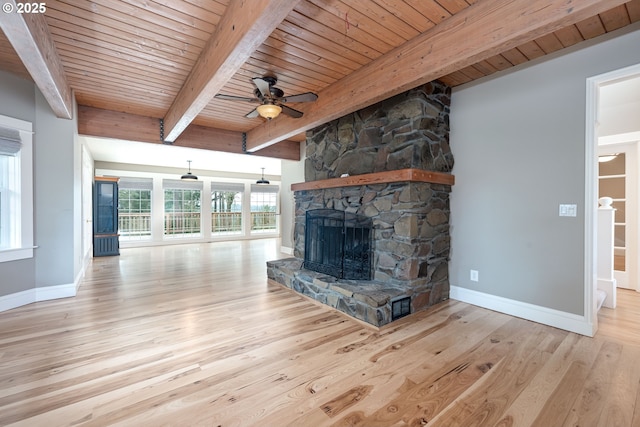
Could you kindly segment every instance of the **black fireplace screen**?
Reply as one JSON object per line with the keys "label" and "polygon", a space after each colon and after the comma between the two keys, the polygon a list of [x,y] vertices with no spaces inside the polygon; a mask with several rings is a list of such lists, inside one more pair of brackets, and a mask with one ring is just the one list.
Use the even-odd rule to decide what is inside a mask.
{"label": "black fireplace screen", "polygon": [[319,209],[306,211],[304,268],[333,276],[338,278],[360,280],[371,280],[372,222],[370,218],[332,209]]}

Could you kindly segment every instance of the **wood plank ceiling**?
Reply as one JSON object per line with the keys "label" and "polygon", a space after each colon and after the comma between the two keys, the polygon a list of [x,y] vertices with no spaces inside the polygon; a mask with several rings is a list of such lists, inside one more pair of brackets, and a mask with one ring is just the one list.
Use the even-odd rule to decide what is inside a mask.
{"label": "wood plank ceiling", "polygon": [[[248,149],[264,155],[296,159],[297,145],[283,140],[302,141],[304,131],[336,115],[342,115],[426,81],[438,78],[453,87],[495,73],[618,29],[640,20],[640,0],[581,0],[579,7],[569,0],[298,0],[253,0],[246,3],[239,0],[47,0],[44,18],[69,86],[81,108],[79,128],[86,133],[123,138],[113,127],[119,127],[130,139],[161,143],[155,124],[164,118],[174,130],[175,144],[242,153],[241,134],[248,134]],[[277,86],[288,95],[311,91],[321,95],[317,103],[290,105],[306,114],[301,120],[279,116],[270,123],[261,118],[244,118],[256,105],[212,98],[217,93],[247,97],[253,94],[252,76],[277,75]],[[9,42],[14,31],[9,27],[19,15],[0,17],[0,69],[31,79],[25,49]],[[452,58],[438,52],[438,39],[445,43]],[[218,143],[211,142],[211,135],[225,135]],[[184,131],[173,125],[181,121],[188,128]],[[102,126],[88,126],[86,116]],[[131,126],[113,126],[129,121]]]}

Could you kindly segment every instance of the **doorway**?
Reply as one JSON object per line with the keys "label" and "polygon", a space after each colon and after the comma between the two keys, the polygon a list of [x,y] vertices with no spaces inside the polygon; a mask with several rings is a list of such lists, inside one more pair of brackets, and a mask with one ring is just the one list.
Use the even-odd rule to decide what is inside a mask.
{"label": "doorway", "polygon": [[[614,114],[602,108],[602,88],[606,86],[614,86],[618,83],[633,81],[640,84],[640,63],[632,66],[593,77],[587,79],[586,92],[585,167],[585,259],[584,300],[585,318],[592,326],[593,334],[597,331],[598,324],[597,311],[597,290],[596,269],[597,247],[597,226],[598,170],[599,140],[606,136],[636,132],[640,133],[637,122],[633,117],[628,118],[626,113],[630,110],[640,109],[640,90],[626,91],[632,102],[618,105],[619,111]],[[629,255],[625,251],[625,267]],[[637,258],[633,260],[637,269]],[[625,130],[624,126],[632,127]]]}
{"label": "doorway", "polygon": [[618,287],[627,289],[638,290],[638,182],[637,141],[620,143],[615,141],[621,140],[620,136],[616,135],[612,138],[608,137],[599,138],[598,157],[598,197],[611,197],[613,201],[612,206],[615,210],[614,231],[614,276]]}

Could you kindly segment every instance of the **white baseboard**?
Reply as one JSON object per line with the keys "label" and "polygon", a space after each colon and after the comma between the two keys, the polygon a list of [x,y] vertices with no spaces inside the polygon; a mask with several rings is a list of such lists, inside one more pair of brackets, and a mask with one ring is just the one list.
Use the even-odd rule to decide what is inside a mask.
{"label": "white baseboard", "polygon": [[616,294],[616,279],[600,279],[600,277],[597,281],[597,288],[605,292],[606,294],[606,298],[604,301],[603,306],[609,308],[616,308],[617,303]]}
{"label": "white baseboard", "polygon": [[5,311],[29,304],[36,302],[44,301],[75,296],[77,286],[74,282],[70,284],[58,285],[31,289],[0,297],[0,312]]}
{"label": "white baseboard", "polygon": [[588,322],[584,316],[574,314],[505,298],[451,285],[450,292],[450,298],[456,300],[517,317],[587,336],[593,336],[595,332],[592,324]]}
{"label": "white baseboard", "polygon": [[293,248],[282,246],[281,246],[280,250],[281,252],[289,255],[293,255],[294,251],[293,252]]}

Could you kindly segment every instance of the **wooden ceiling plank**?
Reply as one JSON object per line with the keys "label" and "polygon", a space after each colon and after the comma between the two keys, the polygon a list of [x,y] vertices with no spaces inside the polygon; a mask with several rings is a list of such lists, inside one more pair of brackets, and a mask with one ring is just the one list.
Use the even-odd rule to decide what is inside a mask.
{"label": "wooden ceiling plank", "polygon": [[[344,36],[355,40],[373,50],[384,53],[392,49],[396,46],[405,42],[401,38],[394,34],[389,33],[379,26],[366,19],[362,14],[358,14],[353,8],[339,1],[329,2],[322,0],[306,0],[301,2],[297,10],[310,16]],[[389,36],[391,40],[387,42],[385,35]],[[358,18],[363,19],[360,23]]]}
{"label": "wooden ceiling plank", "polygon": [[472,80],[475,80],[486,76],[487,75],[473,65],[475,65],[475,64],[463,68],[459,70],[458,69],[459,73],[467,77]]}
{"label": "wooden ceiling plank", "polygon": [[544,52],[542,48],[534,41],[530,41],[517,46],[517,48],[529,61],[544,56]]}
{"label": "wooden ceiling plank", "polygon": [[469,4],[463,0],[436,0],[443,8],[453,15],[459,12],[469,6]]}
{"label": "wooden ceiling plank", "polygon": [[[420,30],[415,28],[411,25],[407,25],[406,21],[398,16],[398,12],[396,11],[390,12],[387,8],[380,6],[377,2],[370,0],[351,0],[347,3],[360,13],[368,16],[374,21],[378,22],[386,28],[386,31],[390,31],[397,34],[406,41],[416,36],[426,29]],[[409,6],[403,3],[404,8],[409,8]],[[414,9],[414,14],[416,14]]]}
{"label": "wooden ceiling plank", "polygon": [[155,68],[131,62],[116,61],[110,57],[100,56],[102,57],[91,56],[91,51],[86,49],[78,48],[72,49],[68,46],[64,47],[62,42],[58,42],[59,51],[61,52],[60,56],[66,64],[68,62],[77,64],[84,69],[88,76],[92,74],[97,68],[120,76],[126,81],[139,78],[143,81],[148,80],[155,80],[163,82],[168,85],[175,85],[179,91],[183,82],[186,77],[187,73],[167,73],[165,69],[159,68]]}
{"label": "wooden ceiling plank", "polygon": [[338,73],[332,70],[325,69],[322,67],[314,67],[314,63],[308,62],[296,61],[296,58],[273,50],[269,51],[263,51],[263,45],[256,50],[247,61],[248,64],[253,64],[263,68],[265,63],[269,63],[270,67],[273,68],[273,72],[279,79],[282,74],[277,72],[278,69],[285,70],[293,75],[305,76],[319,82],[324,85],[330,84],[345,76],[345,74]]}
{"label": "wooden ceiling plank", "polygon": [[[306,6],[304,8],[294,10],[288,17],[286,21],[291,22],[300,28],[304,28],[311,33],[312,38],[320,37],[324,44],[328,40],[368,58],[367,63],[371,60],[379,57],[383,54],[382,49],[373,48],[353,37],[354,34],[344,34],[344,22],[335,25],[339,27],[332,27],[327,25],[322,21],[318,21],[315,15],[327,16],[326,20],[332,15],[323,10],[318,8],[304,1],[299,4]],[[356,32],[355,35],[360,36],[361,34]]]}
{"label": "wooden ceiling plank", "polygon": [[62,27],[54,25],[50,27],[52,33],[56,39],[56,42],[63,42],[75,49],[75,47],[83,47],[94,52],[94,55],[99,56],[104,54],[115,55],[119,57],[127,58],[127,62],[131,62],[135,58],[136,62],[143,63],[153,63],[163,68],[178,69],[185,71],[190,70],[192,65],[195,61],[178,55],[172,55],[165,53],[144,51],[133,46],[121,39],[107,35],[102,35],[98,37],[83,34],[76,28],[72,31],[68,30],[69,27]]}
{"label": "wooden ceiling plank", "polygon": [[601,19],[605,28],[607,32],[611,32],[630,24],[631,21],[627,12],[625,5],[621,5],[611,9],[600,14]]}
{"label": "wooden ceiling plank", "polygon": [[348,65],[343,65],[344,60],[340,59],[338,63],[325,56],[309,50],[300,48],[298,43],[293,44],[286,40],[280,38],[281,33],[277,29],[265,42],[265,46],[281,51],[286,55],[297,58],[307,64],[314,64],[314,68],[318,67],[329,70],[342,76],[354,71],[354,64],[349,62]]}
{"label": "wooden ceiling plank", "polygon": [[[364,31],[374,37],[380,38],[394,46],[401,44],[421,33],[408,25],[393,14],[389,14],[386,10],[370,0],[342,0],[342,7],[333,9],[338,13],[338,17],[344,19],[347,24],[357,26],[360,30]],[[344,11],[344,15],[340,12]]]}
{"label": "wooden ceiling plank", "polygon": [[501,55],[506,58],[509,62],[515,66],[524,63],[528,61],[528,59],[520,50],[516,48],[512,48],[501,53]]}
{"label": "wooden ceiling plank", "polygon": [[433,27],[434,23],[421,14],[403,0],[372,0],[377,4],[386,9],[387,13],[392,14],[400,19],[407,24],[421,33]]}
{"label": "wooden ceiling plank", "polygon": [[52,11],[56,11],[70,21],[70,25],[85,25],[92,29],[95,24],[95,28],[105,28],[105,33],[113,33],[136,41],[142,46],[165,46],[192,53],[197,57],[205,45],[205,41],[194,37],[187,37],[179,33],[172,33],[155,25],[146,27],[145,22],[134,17],[128,16],[116,10],[100,7],[88,2],[75,2],[71,5],[58,1],[48,3],[47,18]]}
{"label": "wooden ceiling plank", "polygon": [[579,31],[576,25],[571,25],[564,28],[558,30],[554,33],[565,48],[576,44],[584,40]]}
{"label": "wooden ceiling plank", "polygon": [[250,2],[232,2],[192,70],[180,92],[164,118],[168,141],[175,141],[180,134],[244,63],[250,56],[269,36],[294,8],[297,2],[289,0],[254,0]]}
{"label": "wooden ceiling plank", "polygon": [[[321,55],[327,53],[331,55],[343,58],[345,61],[349,61],[359,65],[357,68],[368,63],[370,58],[356,50],[341,43],[337,40],[333,39],[325,39],[310,31],[304,24],[306,18],[296,14],[295,9],[284,22],[277,28],[284,33],[296,37],[297,39],[306,41],[306,48],[312,52],[316,52]],[[320,40],[322,44],[313,43]],[[335,57],[333,60],[338,62]]]}
{"label": "wooden ceiling plank", "polygon": [[631,20],[631,22],[636,22],[640,21],[640,0],[633,0],[625,4],[628,14]]}
{"label": "wooden ceiling plank", "polygon": [[114,0],[89,0],[92,4],[92,10],[100,16],[118,16],[118,20],[129,24],[147,28],[153,28],[158,32],[180,37],[181,35],[188,39],[192,37],[206,41],[215,27],[211,24],[199,20],[195,20],[188,23],[184,23],[161,15],[148,10],[142,7],[149,2]]}
{"label": "wooden ceiling plank", "polygon": [[556,51],[564,48],[563,44],[562,44],[558,38],[554,33],[551,33],[538,38],[534,41],[538,44],[545,54],[549,54]]}
{"label": "wooden ceiling plank", "polygon": [[321,46],[315,45],[304,39],[302,39],[293,34],[285,32],[279,28],[274,31],[267,41],[271,43],[281,43],[287,45],[302,57],[311,61],[315,56],[315,61],[319,63],[329,65],[346,74],[347,74],[358,68],[366,62],[358,62],[339,54],[337,54]]}
{"label": "wooden ceiling plank", "polygon": [[581,21],[575,24],[578,29],[585,40],[597,37],[606,33],[606,31],[598,14],[594,16],[588,17]]}
{"label": "wooden ceiling plank", "polygon": [[[4,10],[0,15],[0,26],[4,33],[53,111],[57,117],[69,119],[73,118],[73,96],[65,75],[63,67],[43,13],[27,13],[21,14],[17,13],[15,0],[4,0]],[[6,13],[6,5],[10,5],[14,10],[10,13]]]}
{"label": "wooden ceiling plank", "polygon": [[498,0],[489,2],[479,2],[444,21],[439,25],[386,54],[319,92],[317,101],[300,108],[304,116],[298,119],[281,116],[247,132],[247,149],[251,151],[258,150],[274,143],[410,89],[524,43],[624,3],[624,0],[583,0],[578,3],[568,0],[548,0],[543,8],[539,2],[533,3],[528,0]]}
{"label": "wooden ceiling plank", "polygon": [[0,69],[16,75],[26,80],[33,81],[31,76],[6,37],[0,27]]}
{"label": "wooden ceiling plank", "polygon": [[174,90],[176,95],[180,88],[180,82],[176,80],[171,81],[170,77],[164,78],[158,75],[140,73],[133,69],[122,70],[104,65],[100,61],[95,62],[93,61],[88,64],[74,58],[63,58],[65,62],[69,82],[74,88],[78,85],[82,85],[85,80],[89,86],[96,80],[105,80],[127,87],[131,86],[140,88],[149,87],[155,91],[162,92],[169,90]]}
{"label": "wooden ceiling plank", "polygon": [[438,3],[432,0],[406,0],[408,4],[409,4],[424,16],[436,25],[443,21],[451,16],[451,13],[450,13]]}
{"label": "wooden ceiling plank", "polygon": [[[157,109],[145,106],[133,106],[129,103],[112,102],[108,106],[113,106],[115,109],[111,111],[136,115],[146,117],[158,117],[162,115],[162,111],[159,112]],[[100,101],[96,102],[94,97],[81,95],[77,97],[77,104],[89,108],[104,109],[105,104]]]}
{"label": "wooden ceiling plank", "polygon": [[47,18],[50,28],[57,28],[63,30],[67,30],[67,34],[77,34],[89,40],[99,40],[110,44],[115,50],[120,46],[140,52],[160,57],[182,58],[192,64],[196,61],[201,50],[200,48],[196,49],[191,45],[180,43],[169,44],[159,40],[153,40],[116,29],[102,24],[95,21],[89,24],[85,21],[81,19],[69,19],[71,16],[62,12],[54,10],[50,10],[47,14]]}
{"label": "wooden ceiling plank", "polygon": [[218,24],[224,12],[224,8],[220,14],[213,12],[206,8],[194,5],[184,1],[173,1],[169,2],[153,0],[142,3],[138,0],[131,2],[135,5],[139,7],[144,4],[144,9],[159,15],[179,22],[187,25],[199,27],[210,33]]}
{"label": "wooden ceiling plank", "polygon": [[488,63],[498,71],[502,71],[512,67],[513,65],[506,57],[500,54],[489,58],[485,61]]}
{"label": "wooden ceiling plank", "polygon": [[473,81],[471,79],[459,71],[454,72],[440,78],[442,82],[452,87],[461,85]]}

